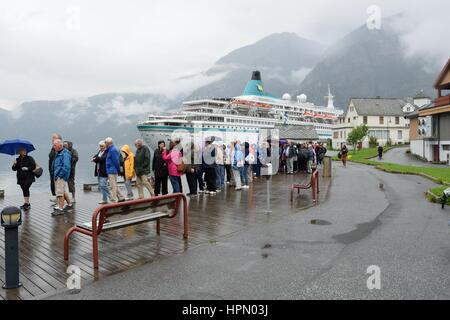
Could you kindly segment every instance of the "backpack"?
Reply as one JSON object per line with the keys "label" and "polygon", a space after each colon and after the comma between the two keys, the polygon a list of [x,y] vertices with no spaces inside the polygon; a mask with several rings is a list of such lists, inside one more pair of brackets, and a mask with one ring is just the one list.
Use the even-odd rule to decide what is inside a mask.
{"label": "backpack", "polygon": [[128,156],[128,153],[124,158],[123,153],[125,152],[119,151],[119,157],[120,171],[120,175],[124,176],[125,174],[125,169],[124,167],[125,161]]}

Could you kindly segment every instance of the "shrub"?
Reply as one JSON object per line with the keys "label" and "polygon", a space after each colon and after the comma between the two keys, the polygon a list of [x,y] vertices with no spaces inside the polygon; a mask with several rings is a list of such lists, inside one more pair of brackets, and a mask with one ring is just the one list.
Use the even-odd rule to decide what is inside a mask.
{"label": "shrub", "polygon": [[372,148],[376,148],[378,145],[378,139],[375,137],[371,136],[369,139],[369,147]]}

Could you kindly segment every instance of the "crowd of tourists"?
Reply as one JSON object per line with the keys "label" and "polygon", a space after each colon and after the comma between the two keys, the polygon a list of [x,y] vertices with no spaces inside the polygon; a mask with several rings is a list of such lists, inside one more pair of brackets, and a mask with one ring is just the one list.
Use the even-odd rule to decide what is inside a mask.
{"label": "crowd of tourists", "polygon": [[[232,188],[236,191],[248,190],[253,181],[261,177],[262,171],[271,155],[271,147],[269,143],[253,144],[246,142],[236,141],[227,144],[208,137],[204,144],[190,143],[182,146],[179,139],[168,141],[159,141],[156,150],[151,151],[140,138],[134,141],[134,149],[128,145],[117,147],[112,138],[108,137],[98,143],[98,148],[91,160],[95,168],[94,173],[101,195],[100,205],[145,198],[147,189],[148,197],[169,194],[169,181],[173,193],[185,193],[192,198],[201,194],[215,195],[227,188]],[[55,215],[63,214],[72,208],[76,202],[75,177],[78,154],[72,142],[63,140],[59,133],[52,134],[52,147],[49,154],[48,168],[50,176],[51,201],[55,203],[54,210]],[[279,145],[279,171],[289,175],[297,172],[312,173],[322,162],[327,150],[325,144],[312,142],[301,144],[295,144],[289,140]],[[33,170],[37,167],[35,160],[23,149],[11,168],[17,172],[18,183],[23,190],[24,204],[21,208],[27,211],[31,206],[29,200],[30,194],[29,189],[34,180]],[[126,192],[122,193],[119,187],[119,181],[123,181]],[[183,190],[183,179],[186,183],[188,190]],[[137,189],[137,197],[133,190],[134,185]]]}

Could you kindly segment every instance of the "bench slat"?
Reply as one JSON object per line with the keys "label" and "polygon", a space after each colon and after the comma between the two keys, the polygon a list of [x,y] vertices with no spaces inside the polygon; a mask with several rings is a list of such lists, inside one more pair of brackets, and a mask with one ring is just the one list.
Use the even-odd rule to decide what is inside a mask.
{"label": "bench slat", "polygon": [[[130,226],[141,223],[147,222],[158,219],[158,218],[162,218],[170,216],[170,214],[166,212],[157,212],[149,214],[140,216],[127,219],[122,219],[122,220],[104,223],[103,227],[103,231],[113,230],[119,228],[126,226]],[[88,230],[92,231],[92,222],[87,222],[82,224],[76,225],[79,227]]]}

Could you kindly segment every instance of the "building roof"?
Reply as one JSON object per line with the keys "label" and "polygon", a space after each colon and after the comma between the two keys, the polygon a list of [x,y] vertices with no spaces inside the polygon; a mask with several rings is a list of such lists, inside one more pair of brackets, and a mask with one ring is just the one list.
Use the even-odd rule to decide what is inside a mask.
{"label": "building roof", "polygon": [[450,83],[443,84],[441,83],[444,79],[444,78],[450,70],[450,58],[449,58],[445,66],[442,70],[435,82],[434,84],[434,88],[437,89],[450,89]]}
{"label": "building roof", "polygon": [[303,125],[299,126],[287,125],[281,125],[274,128],[279,130],[279,139],[287,139],[295,141],[301,141],[318,140],[319,138],[318,134],[316,130],[313,125]]}
{"label": "building roof", "polygon": [[408,114],[404,117],[410,119],[419,117],[419,115],[421,111],[429,109],[434,107],[434,103],[429,103],[431,104],[428,104],[416,109],[416,110]]}
{"label": "building roof", "polygon": [[357,113],[361,116],[404,116],[403,108],[406,104],[404,100],[398,99],[376,98],[352,98],[350,101],[354,106]]}
{"label": "building roof", "polygon": [[414,97],[413,99],[431,99],[430,97],[425,94],[423,90],[420,90]]}

